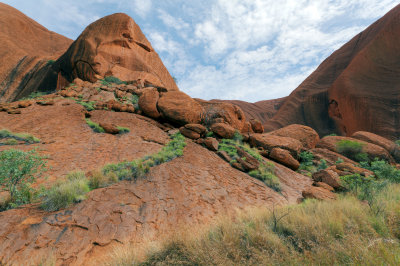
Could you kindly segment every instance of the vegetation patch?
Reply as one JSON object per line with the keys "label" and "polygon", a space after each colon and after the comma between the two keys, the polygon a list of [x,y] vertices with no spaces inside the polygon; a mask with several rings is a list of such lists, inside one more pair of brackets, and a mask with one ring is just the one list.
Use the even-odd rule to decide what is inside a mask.
{"label": "vegetation patch", "polygon": [[0,131],[0,140],[5,140],[1,142],[0,141],[0,145],[14,145],[18,144],[18,141],[21,141],[27,144],[32,144],[39,143],[40,139],[37,138],[30,134],[26,133],[14,133],[8,130],[4,129],[3,129],[1,130]]}
{"label": "vegetation patch", "polygon": [[20,100],[24,100],[37,99],[41,99],[42,96],[50,94],[50,92],[43,92],[37,91],[39,92],[32,92],[29,96],[21,98]]}
{"label": "vegetation patch", "polygon": [[199,234],[189,230],[186,234],[180,233],[168,238],[158,249],[150,249],[146,257],[141,260],[134,255],[136,251],[134,247],[125,251],[123,255],[114,257],[109,265],[130,265],[134,264],[143,265],[399,265],[400,261],[399,229],[400,217],[400,185],[391,185],[379,193],[378,201],[385,205],[384,210],[378,214],[370,210],[370,208],[352,195],[346,195],[335,201],[327,201],[307,200],[301,204],[286,207],[257,209],[242,213],[238,213],[233,219],[228,217],[224,218]]}
{"label": "vegetation patch", "polygon": [[108,86],[112,84],[110,83],[114,83],[118,85],[124,84],[128,84],[127,83],[126,81],[122,81],[118,78],[113,76],[108,76],[106,77],[102,80],[101,81],[102,85]]}
{"label": "vegetation patch", "polygon": [[266,162],[263,158],[258,152],[256,148],[251,148],[248,144],[243,142],[242,137],[237,131],[233,139],[222,139],[217,150],[221,151],[225,151],[232,159],[230,164],[236,163],[239,157],[238,152],[236,146],[242,149],[260,162],[259,168],[248,173],[249,175],[262,181],[269,187],[279,192],[280,190],[280,183],[277,177],[274,173],[274,164],[270,162]]}
{"label": "vegetation patch", "polygon": [[131,132],[130,131],[130,129],[128,128],[117,126],[118,131],[119,129],[119,134],[123,134]]}
{"label": "vegetation patch", "polygon": [[85,120],[89,127],[92,128],[93,131],[97,133],[105,133],[105,131],[99,124],[94,122],[88,118],[85,118]]}
{"label": "vegetation patch", "polygon": [[79,202],[85,199],[85,195],[90,191],[89,185],[89,181],[83,172],[71,172],[67,177],[66,181],[61,182],[57,184],[48,190],[44,191],[41,195],[42,199],[41,208],[47,211],[56,211],[61,209],[66,208],[72,204]]}
{"label": "vegetation patch", "polygon": [[33,182],[46,170],[46,161],[34,150],[26,152],[19,150],[11,149],[0,152],[0,191],[7,191],[10,197],[0,204],[0,209],[1,211],[19,206],[23,204],[30,203],[34,196],[34,192],[30,185]]}
{"label": "vegetation patch", "polygon": [[87,111],[91,111],[95,110],[95,108],[96,102],[94,101],[83,101],[80,99],[74,99],[76,103],[77,103],[83,106]]}
{"label": "vegetation patch", "polygon": [[123,162],[115,164],[108,164],[100,171],[94,171],[87,178],[83,172],[73,172],[68,175],[66,179],[47,190],[44,189],[40,194],[40,198],[42,199],[41,207],[47,211],[56,211],[67,207],[73,204],[84,200],[88,192],[94,189],[106,187],[121,180],[131,180],[144,177],[149,171],[151,167],[167,162],[175,158],[183,155],[183,150],[186,145],[184,136],[179,133],[171,136],[171,140],[160,152],[129,162]]}
{"label": "vegetation patch", "polygon": [[356,141],[348,140],[344,139],[346,140],[341,140],[336,143],[336,150],[341,154],[353,160],[358,161],[365,159],[365,155],[360,155],[362,152],[364,144]]}

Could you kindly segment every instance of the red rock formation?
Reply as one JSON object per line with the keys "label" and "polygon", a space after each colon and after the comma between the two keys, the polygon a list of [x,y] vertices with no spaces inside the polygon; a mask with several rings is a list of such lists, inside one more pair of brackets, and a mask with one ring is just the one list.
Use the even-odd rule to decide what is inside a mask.
{"label": "red rock formation", "polygon": [[265,124],[266,131],[292,124],[300,124],[307,125],[315,129],[322,136],[334,132],[350,135],[356,131],[369,131],[393,139],[398,138],[400,134],[399,101],[400,89],[400,6],[397,6],[383,17],[356,36],[324,61],[284,102],[282,106],[272,119]]}
{"label": "red rock formation", "polygon": [[72,40],[48,30],[19,11],[3,3],[0,3],[0,56],[1,60],[0,69],[0,102],[11,101],[29,95],[41,82],[44,86],[39,89],[46,88],[46,82],[42,83],[43,75],[50,67],[48,60],[53,59],[57,59],[62,53],[66,51]]}
{"label": "red rock formation", "polygon": [[141,80],[144,85],[152,85],[165,88],[169,90],[179,90],[173,79],[157,54],[138,26],[132,18],[125,14],[121,13],[117,13],[100,19],[89,25],[81,34],[64,55],[54,64],[54,68],[58,73],[58,88],[63,87],[77,77],[83,80],[93,82],[106,76],[115,76],[122,80]]}

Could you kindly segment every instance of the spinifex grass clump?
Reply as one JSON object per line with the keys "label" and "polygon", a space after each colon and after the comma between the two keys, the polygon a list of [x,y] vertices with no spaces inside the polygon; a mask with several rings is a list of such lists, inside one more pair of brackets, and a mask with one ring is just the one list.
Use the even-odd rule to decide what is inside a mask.
{"label": "spinifex grass clump", "polygon": [[177,133],[171,136],[171,141],[159,152],[155,154],[144,157],[131,162],[124,162],[116,164],[109,164],[103,168],[103,173],[106,175],[113,173],[117,176],[119,180],[131,180],[142,177],[149,171],[151,167],[167,162],[175,158],[183,155],[183,150],[186,145],[185,141],[185,137],[179,133]]}
{"label": "spinifex grass clump", "polygon": [[97,123],[94,122],[88,118],[85,119],[85,120],[89,127],[92,128],[93,131],[97,133],[105,133],[104,129]]}
{"label": "spinifex grass clump", "polygon": [[221,151],[225,151],[232,159],[231,164],[237,161],[239,157],[237,147],[242,149],[260,162],[259,169],[251,171],[248,174],[253,177],[262,181],[269,187],[276,191],[280,191],[280,182],[278,178],[274,173],[274,169],[275,167],[273,163],[265,161],[256,149],[250,147],[247,143],[243,143],[241,135],[237,131],[233,139],[222,139],[217,150]]}
{"label": "spinifex grass clump", "polygon": [[341,154],[353,160],[358,161],[362,161],[366,159],[368,160],[368,156],[366,154],[362,153],[364,144],[356,141],[348,140],[341,140],[336,143],[336,150]]}
{"label": "spinifex grass clump", "polygon": [[167,145],[163,147],[161,151],[155,154],[129,162],[125,162],[114,164],[110,164],[106,166],[100,171],[93,171],[88,177],[82,172],[71,172],[64,181],[60,182],[48,190],[42,191],[41,196],[43,200],[41,206],[44,210],[50,211],[54,211],[66,208],[72,204],[79,202],[85,199],[88,192],[94,189],[105,187],[117,182],[120,180],[131,180],[143,177],[148,173],[151,167],[167,162],[175,158],[183,155],[183,150],[186,145],[184,136],[178,133],[171,137],[172,139]]}
{"label": "spinifex grass clump", "polygon": [[0,131],[0,139],[13,139],[18,141],[22,141],[28,144],[40,143],[39,142],[41,141],[39,139],[30,134],[26,133],[15,133],[8,131],[10,130],[3,129],[1,130]]}
{"label": "spinifex grass clump", "polygon": [[126,83],[128,82],[122,81],[118,78],[113,76],[108,76],[106,77],[102,80],[101,81],[102,84],[107,86],[111,84],[112,83],[114,83],[118,85],[124,84],[128,84]]}
{"label": "spinifex grass clump", "polygon": [[289,207],[278,207],[252,210],[244,213],[238,213],[233,219],[228,217],[221,219],[202,234],[196,234],[193,230],[186,233],[179,233],[165,240],[164,244],[158,249],[150,249],[146,258],[141,261],[133,255],[137,251],[133,248],[126,250],[123,256],[115,256],[109,265],[131,265],[136,262],[142,265],[400,265],[399,229],[400,219],[400,185],[393,185],[378,194],[378,201],[385,206],[381,213],[372,212],[368,206],[351,195],[344,196],[335,201],[326,201],[308,200],[303,203]]}

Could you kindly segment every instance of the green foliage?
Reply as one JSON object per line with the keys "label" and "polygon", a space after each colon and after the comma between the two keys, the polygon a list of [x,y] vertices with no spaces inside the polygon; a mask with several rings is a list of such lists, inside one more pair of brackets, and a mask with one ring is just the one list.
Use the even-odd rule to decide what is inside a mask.
{"label": "green foliage", "polygon": [[373,171],[377,177],[378,178],[382,180],[386,180],[393,183],[400,183],[400,170],[383,160],[376,160],[369,163],[367,162],[362,162],[361,165],[364,168]]}
{"label": "green foliage", "polygon": [[104,129],[97,123],[94,122],[89,119],[90,118],[85,118],[86,123],[88,124],[90,128],[92,128],[93,131],[97,133],[105,133]]}
{"label": "green foliage", "polygon": [[276,175],[274,173],[274,164],[270,162],[265,162],[260,164],[259,168],[257,170],[253,170],[248,173],[251,176],[262,181],[263,182],[269,187],[278,192],[281,191],[280,182]]}
{"label": "green foliage", "polygon": [[118,131],[119,129],[119,134],[129,133],[130,131],[130,129],[128,128],[117,126]]}
{"label": "green foliage", "polygon": [[299,157],[300,161],[300,165],[299,170],[304,170],[310,172],[316,171],[313,163],[314,157],[313,153],[308,151],[304,151],[300,153]]}
{"label": "green foliage", "polygon": [[124,84],[128,84],[126,83],[128,82],[122,81],[118,78],[113,76],[109,76],[105,77],[102,81],[101,79],[102,84],[107,86],[111,84],[109,83],[114,83],[118,85]]}
{"label": "green foliage", "polygon": [[345,140],[341,140],[336,143],[336,150],[341,154],[353,160],[357,160],[358,157],[360,159],[364,157],[362,155],[360,158],[360,155],[357,157],[358,154],[362,153],[363,147],[364,146],[362,143],[355,141],[344,139]]}
{"label": "green foliage", "polygon": [[91,190],[109,186],[110,185],[114,183],[118,182],[118,177],[112,172],[111,172],[106,175],[105,175],[100,171],[94,171],[90,176],[88,185]]}
{"label": "green foliage", "polygon": [[102,171],[103,175],[115,174],[119,180],[132,180],[144,177],[149,171],[151,167],[170,161],[175,158],[183,155],[183,150],[186,145],[185,138],[181,133],[177,133],[171,136],[171,141],[167,145],[163,147],[161,151],[155,154],[147,156],[143,158],[138,159],[131,162],[123,162],[115,164],[109,164],[104,167]]}
{"label": "green foliage", "polygon": [[215,137],[214,133],[212,131],[208,131],[205,136],[206,137]]}
{"label": "green foliage", "polygon": [[3,144],[6,145],[17,145],[19,144],[17,140],[15,139],[6,139]]}
{"label": "green foliage", "polygon": [[361,162],[368,162],[369,160],[368,154],[364,153],[360,153],[356,154],[354,158],[355,158],[356,161]]}
{"label": "green foliage", "polygon": [[280,190],[280,183],[278,177],[274,173],[274,164],[270,162],[266,162],[258,152],[256,149],[252,148],[247,144],[242,142],[242,135],[238,134],[234,139],[222,139],[219,145],[218,150],[227,152],[227,153],[232,159],[229,164],[235,163],[239,157],[237,147],[242,149],[260,162],[259,169],[251,171],[248,174],[253,177],[262,181],[269,187],[279,192]]}
{"label": "green foliage", "polygon": [[91,111],[95,110],[96,101],[95,103],[95,101],[91,101],[87,102],[82,101],[82,99],[75,99],[76,103],[77,103],[83,106],[87,111]]}
{"label": "green foliage", "polygon": [[240,132],[236,130],[232,139],[234,139],[232,140],[240,143],[243,143],[243,137],[240,133]]}
{"label": "green foliage", "polygon": [[43,200],[41,206],[44,210],[49,211],[56,211],[61,209],[66,208],[72,204],[79,202],[85,199],[85,195],[90,191],[89,185],[89,181],[83,172],[73,172],[68,175],[66,180],[57,184],[42,194]]}
{"label": "green foliage", "polygon": [[22,100],[26,100],[38,98],[45,95],[49,94],[49,92],[44,92],[36,91],[38,92],[33,92],[28,96],[20,99]]}
{"label": "green foliage", "polygon": [[139,106],[138,101],[139,103],[139,96],[135,94],[133,94],[131,98],[131,102],[133,105],[135,109],[135,110],[139,110],[140,109]]}
{"label": "green foliage", "polygon": [[46,169],[46,161],[34,150],[26,152],[19,150],[11,149],[0,152],[0,190],[9,192],[10,196],[10,204],[17,206],[21,204],[28,203],[30,199],[30,193],[27,193],[30,191],[29,184],[36,180],[36,178],[40,177]]}
{"label": "green foliage", "polygon": [[[1,129],[3,130],[0,130],[0,139],[12,139],[16,140],[23,141],[29,144],[39,143],[40,141],[39,139],[30,134],[26,133],[13,133],[5,129]],[[7,144],[10,145],[15,145],[13,144]],[[9,142],[12,143],[14,142]]]}
{"label": "green foliage", "polygon": [[328,168],[327,161],[323,159],[321,159],[317,168],[317,170],[322,170]]}
{"label": "green foliage", "polygon": [[344,162],[344,161],[342,158],[338,158],[336,162],[335,163],[335,164],[339,164]]}
{"label": "green foliage", "polygon": [[400,140],[396,140],[395,143],[396,144],[399,146],[400,146]]}
{"label": "green foliage", "polygon": [[48,60],[46,65],[51,65],[55,63],[57,61],[53,60]]}

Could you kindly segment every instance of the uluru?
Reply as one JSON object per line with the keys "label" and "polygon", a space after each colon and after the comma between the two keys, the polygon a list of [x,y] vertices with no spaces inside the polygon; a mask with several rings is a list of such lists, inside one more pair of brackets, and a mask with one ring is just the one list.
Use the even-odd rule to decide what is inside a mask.
{"label": "uluru", "polygon": [[[95,7],[86,3],[71,2],[69,9],[55,11],[54,7],[63,8],[63,3],[51,5],[39,1],[44,9],[57,13],[44,20],[40,14],[32,15],[29,4],[0,4],[0,55],[2,60],[0,74],[0,265],[331,265],[354,264],[398,265],[400,250],[400,155],[398,106],[399,84],[400,5],[395,7],[363,30],[332,53],[288,95],[251,102],[247,98],[221,99],[218,92],[226,89],[226,95],[234,95],[235,88],[210,82],[219,71],[216,64],[203,80],[198,79],[205,67],[200,65],[220,61],[227,66],[232,57],[222,58],[223,52],[243,48],[245,40],[228,42],[230,30],[240,28],[236,20],[225,19],[222,28],[216,27],[231,9],[213,5],[213,21],[200,22],[202,9],[190,3],[171,9],[171,3],[133,3],[129,6],[111,6],[103,1]],[[247,15],[268,14],[267,6],[280,9],[282,18],[289,7],[261,1],[260,7],[248,10],[243,5],[234,12],[245,26]],[[49,29],[71,29],[58,26],[60,21],[79,27],[66,37]],[[260,29],[262,18],[251,28],[254,47],[265,32]],[[204,98],[194,97],[188,84],[198,88],[204,82]],[[240,87],[238,91],[256,94],[266,88],[266,83],[253,88]],[[241,55],[252,69],[257,58],[250,52]],[[202,60],[196,59],[203,41],[210,41]],[[185,54],[184,44],[193,46],[193,57]],[[20,8],[44,23],[46,28],[16,8]],[[184,9],[189,17],[169,15]],[[183,75],[182,67],[194,70],[188,76]],[[234,75],[224,73],[220,78],[238,79]],[[248,76],[248,84],[259,77]],[[304,23],[310,23],[305,17],[299,16]]]}

